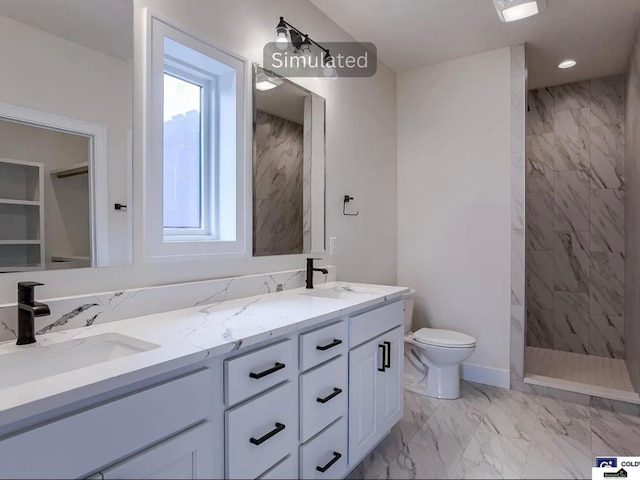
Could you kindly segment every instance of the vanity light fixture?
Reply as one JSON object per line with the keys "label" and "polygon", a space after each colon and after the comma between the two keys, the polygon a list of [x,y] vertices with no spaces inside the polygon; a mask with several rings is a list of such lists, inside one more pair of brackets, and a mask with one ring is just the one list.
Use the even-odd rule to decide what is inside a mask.
{"label": "vanity light fixture", "polygon": [[563,61],[558,65],[558,68],[563,69],[567,69],[572,67],[576,65],[577,63],[575,60],[571,59],[567,59]]}
{"label": "vanity light fixture", "polygon": [[276,27],[276,48],[282,51],[285,51],[292,47],[294,52],[309,59],[313,56],[312,46],[314,45],[324,52],[322,64],[322,77],[333,79],[338,77],[333,58],[329,50],[289,23],[284,20],[281,16],[279,22]]}
{"label": "vanity light fixture", "polygon": [[499,17],[502,22],[510,22],[519,20],[538,14],[546,8],[546,0],[494,0],[494,5]]}

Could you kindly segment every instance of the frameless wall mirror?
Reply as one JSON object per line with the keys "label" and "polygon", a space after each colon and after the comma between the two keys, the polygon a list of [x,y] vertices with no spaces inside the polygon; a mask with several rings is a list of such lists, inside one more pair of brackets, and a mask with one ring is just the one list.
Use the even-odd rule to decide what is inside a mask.
{"label": "frameless wall mirror", "polygon": [[254,64],[254,77],[253,193],[253,256],[260,256],[325,252],[325,99],[274,73]]}
{"label": "frameless wall mirror", "polygon": [[0,62],[3,72],[0,76],[0,272],[12,272],[129,264],[132,260],[131,206],[133,0],[1,0],[0,5]]}

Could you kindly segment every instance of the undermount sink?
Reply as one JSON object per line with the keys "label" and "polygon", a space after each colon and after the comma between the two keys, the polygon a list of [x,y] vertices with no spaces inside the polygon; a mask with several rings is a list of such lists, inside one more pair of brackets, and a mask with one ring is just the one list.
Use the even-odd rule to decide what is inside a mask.
{"label": "undermount sink", "polygon": [[299,293],[302,295],[319,297],[328,298],[339,299],[345,297],[348,293],[342,290],[328,289],[312,289],[305,292]]}
{"label": "undermount sink", "polygon": [[22,351],[0,355],[0,389],[30,382],[54,375],[60,374],[148,351],[159,347],[159,345],[116,333],[106,333],[49,345],[45,345],[26,348]]}

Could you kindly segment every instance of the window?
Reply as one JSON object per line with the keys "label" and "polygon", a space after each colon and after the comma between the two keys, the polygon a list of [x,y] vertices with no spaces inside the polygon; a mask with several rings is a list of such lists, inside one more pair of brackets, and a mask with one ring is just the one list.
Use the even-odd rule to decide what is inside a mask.
{"label": "window", "polygon": [[147,151],[145,161],[145,224],[144,229],[146,257],[151,260],[246,253],[246,195],[247,177],[245,108],[245,62],[151,16],[152,38],[150,52],[151,65],[149,78]]}

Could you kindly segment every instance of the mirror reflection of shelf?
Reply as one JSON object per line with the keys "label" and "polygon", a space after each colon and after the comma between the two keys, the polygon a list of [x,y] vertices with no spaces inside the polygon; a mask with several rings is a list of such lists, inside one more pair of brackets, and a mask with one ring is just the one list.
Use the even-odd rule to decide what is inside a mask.
{"label": "mirror reflection of shelf", "polygon": [[60,179],[79,175],[88,174],[88,162],[85,162],[77,164],[71,166],[57,169],[53,169],[49,171],[49,175],[54,176]]}
{"label": "mirror reflection of shelf", "polygon": [[45,266],[44,261],[44,218],[43,191],[44,187],[43,164],[35,162],[7,159],[0,159],[0,272],[13,272],[43,270]]}

